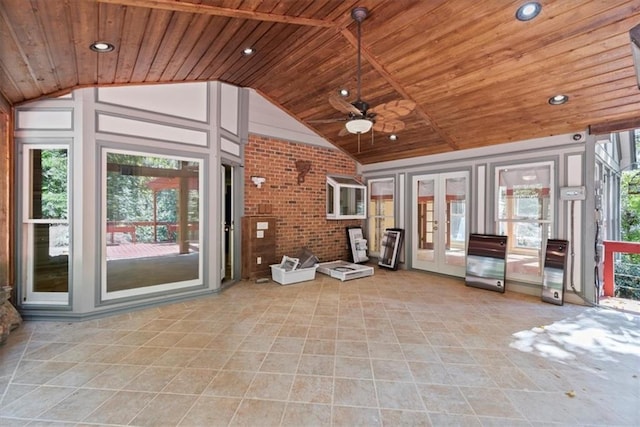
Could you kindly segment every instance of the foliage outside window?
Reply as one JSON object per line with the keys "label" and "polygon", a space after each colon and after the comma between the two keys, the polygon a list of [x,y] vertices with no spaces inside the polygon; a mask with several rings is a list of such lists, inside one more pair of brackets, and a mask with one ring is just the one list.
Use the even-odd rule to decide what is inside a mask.
{"label": "foliage outside window", "polygon": [[202,283],[202,262],[200,252],[201,219],[202,215],[200,161],[193,159],[173,158],[156,155],[118,151],[107,151],[104,156],[105,179],[104,214],[104,249],[103,298],[107,299],[173,289]]}
{"label": "foliage outside window", "polygon": [[326,186],[327,202],[327,219],[366,219],[366,186],[357,180],[351,177],[327,176]]}
{"label": "foliage outside window", "polygon": [[[634,169],[635,170],[625,171],[621,174],[620,195],[621,217],[621,240],[629,242],[640,242],[640,170]],[[615,264],[615,296],[618,297],[636,300],[640,300],[640,254],[618,254],[619,256]],[[636,152],[636,158],[640,158],[640,133],[637,129],[634,133]]]}

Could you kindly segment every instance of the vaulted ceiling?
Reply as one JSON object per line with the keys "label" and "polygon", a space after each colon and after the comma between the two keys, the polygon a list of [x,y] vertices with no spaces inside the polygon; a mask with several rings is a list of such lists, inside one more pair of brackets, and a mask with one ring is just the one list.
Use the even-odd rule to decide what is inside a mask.
{"label": "vaulted ceiling", "polygon": [[[217,80],[255,90],[364,164],[581,131],[592,125],[640,118],[640,97],[629,41],[629,30],[640,22],[640,1],[538,0],[543,9],[537,18],[524,22],[515,19],[516,9],[526,1],[407,0],[264,0],[0,0],[0,111],[33,99],[63,94],[74,88],[87,86]],[[332,107],[328,99],[343,87],[350,90],[349,102],[355,101],[357,52],[356,26],[350,12],[356,5],[369,8],[369,16],[362,22],[362,98],[372,106],[404,98],[416,103],[415,109],[401,120],[405,125],[394,142],[381,132],[361,136],[339,134],[345,122],[316,123],[325,119],[347,117]],[[91,43],[100,40],[115,44],[115,51],[99,54],[88,49]],[[550,105],[547,99],[558,94],[566,94],[570,100],[564,105]],[[243,57],[241,49],[251,46],[257,53]]]}

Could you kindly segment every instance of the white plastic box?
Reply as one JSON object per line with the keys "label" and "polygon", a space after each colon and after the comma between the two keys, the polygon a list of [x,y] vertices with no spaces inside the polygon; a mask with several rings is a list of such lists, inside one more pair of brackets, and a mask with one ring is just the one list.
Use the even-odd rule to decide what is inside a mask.
{"label": "white plastic box", "polygon": [[276,282],[282,285],[287,285],[315,279],[315,275],[318,264],[312,267],[292,270],[287,271],[278,264],[271,265],[272,279]]}
{"label": "white plastic box", "polygon": [[326,274],[332,277],[344,281],[371,276],[375,273],[373,267],[359,264],[351,263],[339,260],[331,262],[321,263],[317,265],[320,273]]}

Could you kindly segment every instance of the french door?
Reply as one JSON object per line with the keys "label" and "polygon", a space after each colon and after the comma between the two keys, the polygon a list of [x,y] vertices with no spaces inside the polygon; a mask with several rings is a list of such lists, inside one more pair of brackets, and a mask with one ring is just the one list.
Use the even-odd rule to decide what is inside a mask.
{"label": "french door", "polygon": [[468,217],[468,192],[469,184],[468,171],[413,176],[412,183],[412,267],[418,269],[463,277],[465,273],[465,253]]}

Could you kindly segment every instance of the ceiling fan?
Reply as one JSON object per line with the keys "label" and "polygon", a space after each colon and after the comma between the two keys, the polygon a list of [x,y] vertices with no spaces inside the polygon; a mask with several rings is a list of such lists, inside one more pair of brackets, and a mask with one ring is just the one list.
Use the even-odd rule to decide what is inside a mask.
{"label": "ceiling fan", "polygon": [[347,117],[319,120],[310,120],[309,123],[328,123],[340,121],[346,121],[345,126],[338,135],[343,136],[350,133],[360,135],[371,130],[388,133],[395,133],[404,129],[405,125],[399,118],[411,113],[415,107],[415,102],[407,100],[399,100],[388,102],[369,109],[369,103],[362,100],[361,95],[361,24],[368,15],[368,9],[364,7],[356,7],[351,11],[351,16],[357,24],[357,99],[351,103],[347,102],[344,98],[336,93],[329,97],[329,103],[335,109],[348,115]]}

